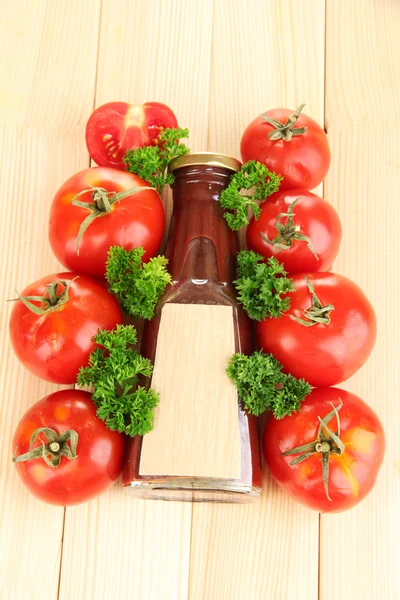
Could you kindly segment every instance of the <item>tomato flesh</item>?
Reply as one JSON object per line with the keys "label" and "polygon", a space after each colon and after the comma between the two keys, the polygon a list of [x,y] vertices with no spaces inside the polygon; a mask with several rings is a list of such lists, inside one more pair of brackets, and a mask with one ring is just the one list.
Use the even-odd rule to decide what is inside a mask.
{"label": "tomato flesh", "polygon": [[127,150],[155,144],[161,130],[167,128],[176,128],[178,124],[175,115],[166,105],[156,102],[148,102],[141,105],[134,105],[124,102],[111,102],[98,107],[89,118],[86,129],[86,142],[90,156],[99,166],[112,167],[123,170],[126,168],[123,158]]}
{"label": "tomato flesh", "polygon": [[[347,380],[364,364],[372,351],[376,338],[376,316],[373,308],[361,289],[353,282],[341,275],[326,272],[322,273],[298,274],[293,276],[295,292],[290,294],[291,308],[278,319],[270,318],[258,323],[256,327],[258,344],[261,349],[268,353],[272,353],[282,364],[285,370],[298,378],[303,378],[314,386],[331,386]],[[333,305],[334,309],[330,314],[330,324],[317,324],[307,327],[292,319],[291,316],[305,320],[304,311],[311,306],[312,297],[306,283],[305,274],[314,286],[315,292],[322,305]]]}
{"label": "tomato flesh", "polygon": [[[302,404],[302,410],[277,421],[272,417],[267,421],[262,440],[263,452],[270,472],[280,487],[297,501],[310,508],[323,512],[336,512],[346,510],[359,503],[370,491],[374,485],[384,457],[385,449],[385,439],[383,427],[375,412],[364,402],[354,394],[337,388],[317,388],[312,391]],[[332,405],[338,407],[341,401],[343,405],[339,412],[340,426],[340,438],[346,448],[342,455],[330,454],[328,489],[331,500],[326,495],[323,482],[321,454],[315,453],[299,464],[290,466],[290,462],[298,455],[281,456],[288,450],[316,440],[320,422],[318,417],[323,418],[332,411]],[[337,421],[335,416],[328,425],[332,431],[337,432]]]}
{"label": "tomato flesh", "polygon": [[33,283],[23,290],[21,296],[45,296],[48,283],[57,280],[63,280],[69,283],[69,300],[59,308],[44,315],[36,315],[20,301],[15,302],[10,319],[10,331],[12,346],[18,358],[27,369],[35,375],[45,380],[59,384],[74,384],[80,367],[87,365],[89,356],[95,347],[92,337],[101,329],[111,330],[123,322],[123,316],[118,303],[102,284],[86,276],[77,276],[73,273],[66,272],[47,276]]}
{"label": "tomato flesh", "polygon": [[[29,451],[29,445],[32,434],[39,428],[44,427],[52,429],[59,434],[72,429],[78,434],[77,459],[70,460],[62,455],[60,465],[56,468],[48,466],[42,458],[38,458],[14,464],[24,484],[33,495],[48,503],[66,506],[78,504],[93,498],[109,489],[118,478],[121,472],[125,448],[124,436],[115,431],[110,431],[96,415],[96,409],[89,393],[79,390],[68,389],[56,392],[42,399],[31,407],[22,418],[18,425],[14,435],[12,444],[13,456],[21,455]],[[46,437],[40,433],[34,442],[33,449],[47,442]]]}

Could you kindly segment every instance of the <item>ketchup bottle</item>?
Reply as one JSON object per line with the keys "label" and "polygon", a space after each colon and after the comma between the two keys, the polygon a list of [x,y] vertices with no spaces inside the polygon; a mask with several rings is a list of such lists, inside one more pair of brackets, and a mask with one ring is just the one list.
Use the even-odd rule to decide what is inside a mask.
{"label": "ketchup bottle", "polygon": [[213,153],[196,153],[177,158],[169,165],[175,176],[173,191],[174,206],[166,252],[173,281],[159,302],[153,319],[145,326],[141,352],[155,364],[151,385],[160,395],[160,403],[156,410],[153,430],[144,437],[136,437],[130,441],[124,472],[124,487],[138,497],[198,501],[247,502],[260,495],[262,478],[261,474],[257,420],[243,410],[235,387],[226,374],[229,359],[236,352],[248,354],[253,351],[251,323],[237,302],[232,282],[236,273],[235,260],[239,247],[237,234],[228,227],[219,204],[220,195],[241,165],[236,159]]}

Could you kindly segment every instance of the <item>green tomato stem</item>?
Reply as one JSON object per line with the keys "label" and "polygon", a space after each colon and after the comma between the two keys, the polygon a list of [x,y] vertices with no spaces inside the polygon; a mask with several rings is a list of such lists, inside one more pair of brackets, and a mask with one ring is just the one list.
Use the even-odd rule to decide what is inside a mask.
{"label": "green tomato stem", "polygon": [[279,140],[281,139],[286,142],[290,142],[294,136],[302,135],[306,133],[308,127],[295,128],[294,126],[296,123],[305,104],[301,104],[295,112],[284,124],[268,116],[262,115],[260,116],[267,122],[275,128],[267,134],[270,140]]}
{"label": "green tomato stem", "polygon": [[324,306],[317,297],[314,287],[310,280],[305,276],[308,288],[311,295],[312,301],[311,305],[303,311],[303,314],[306,319],[302,319],[289,314],[291,319],[306,327],[310,327],[317,324],[330,325],[330,313],[335,309],[334,305],[329,304]]}
{"label": "green tomato stem", "polygon": [[[297,454],[299,455],[288,464],[292,467],[299,464],[314,454],[321,454],[321,463],[324,487],[326,495],[329,501],[332,501],[329,494],[329,461],[331,452],[340,456],[345,450],[344,443],[339,439],[340,431],[340,425],[339,412],[343,405],[341,401],[337,407],[332,404],[333,409],[322,419],[318,417],[320,421],[317,437],[313,442],[292,448],[282,453],[281,456],[287,456]],[[327,425],[335,415],[337,422],[337,430],[335,434]]]}
{"label": "green tomato stem", "polygon": [[[286,250],[291,247],[292,247],[294,240],[306,242],[308,247],[316,259],[320,260],[317,254],[310,238],[300,232],[300,226],[296,225],[294,221],[295,214],[294,211],[294,207],[300,199],[300,197],[291,202],[287,213],[281,213],[276,217],[275,226],[279,234],[272,240],[269,240],[265,234],[261,231],[261,236],[265,242],[273,246],[274,250],[278,252]],[[283,217],[288,217],[285,225],[280,222]]]}
{"label": "green tomato stem", "polygon": [[[30,448],[28,452],[18,456],[14,456],[12,460],[17,463],[42,458],[47,465],[52,468],[56,468],[60,465],[62,456],[64,456],[69,460],[73,460],[79,457],[76,452],[78,441],[78,433],[73,430],[67,430],[60,434],[50,428],[42,427],[35,430],[32,435],[30,441]],[[36,438],[41,434],[47,438],[48,444],[42,442],[40,446],[33,448]]]}
{"label": "green tomato stem", "polygon": [[[21,301],[30,311],[39,316],[47,314],[55,310],[57,310],[63,305],[67,303],[69,299],[69,288],[71,284],[77,277],[70,281],[56,280],[47,285],[47,294],[44,296],[22,296],[16,291],[17,298],[10,300],[13,301]],[[58,288],[60,284],[65,288],[58,293]],[[33,303],[34,302],[40,302],[40,307]]]}
{"label": "green tomato stem", "polygon": [[[101,217],[111,212],[112,208],[115,203],[144,190],[154,189],[156,188],[145,186],[139,186],[119,192],[110,192],[101,187],[92,187],[81,191],[73,198],[71,202],[74,206],[88,210],[89,214],[83,221],[78,232],[76,243],[76,250],[78,256],[82,238],[85,232],[91,224],[96,218]],[[83,202],[77,199],[81,196],[91,192],[92,194],[92,202]]]}

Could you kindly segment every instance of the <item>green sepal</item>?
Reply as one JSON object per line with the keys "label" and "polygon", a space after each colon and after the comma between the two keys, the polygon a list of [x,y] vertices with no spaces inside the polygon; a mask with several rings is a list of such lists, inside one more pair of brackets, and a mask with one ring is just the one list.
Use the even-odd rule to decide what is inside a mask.
{"label": "green sepal", "polygon": [[[62,456],[65,456],[69,461],[78,458],[77,453],[78,435],[76,431],[72,430],[67,430],[59,434],[52,428],[42,427],[35,430],[31,435],[29,447],[29,451],[19,456],[15,455],[12,460],[17,463],[41,458],[50,468],[56,468],[60,465]],[[33,448],[35,441],[41,433],[47,438],[47,443],[41,442],[40,446]],[[58,448],[55,450],[50,447],[55,444]]]}
{"label": "green sepal", "polygon": [[[318,417],[320,424],[318,429],[317,438],[312,442],[295,447],[287,450],[280,455],[284,457],[295,454],[300,454],[288,464],[292,467],[306,460],[311,456],[315,454],[321,454],[321,463],[324,487],[326,495],[329,501],[332,501],[329,492],[329,462],[330,454],[340,455],[345,451],[345,447],[343,443],[340,439],[340,423],[339,412],[343,406],[342,400],[336,408],[332,403],[332,410],[322,419]],[[335,415],[337,422],[337,431],[335,434],[327,425]],[[325,430],[328,435],[325,435]]]}

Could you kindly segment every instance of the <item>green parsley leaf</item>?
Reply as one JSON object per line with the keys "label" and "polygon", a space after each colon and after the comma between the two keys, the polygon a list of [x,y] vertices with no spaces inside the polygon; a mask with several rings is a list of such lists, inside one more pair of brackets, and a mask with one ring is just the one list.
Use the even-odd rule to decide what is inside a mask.
{"label": "green parsley leaf", "polygon": [[97,416],[103,421],[109,429],[118,431],[132,437],[146,434],[153,428],[154,418],[154,410],[159,402],[159,395],[151,388],[147,389],[139,385],[139,377],[150,377],[153,370],[151,362],[136,352],[132,347],[136,342],[136,332],[133,326],[118,325],[114,331],[100,330],[93,339],[99,347],[90,354],[88,366],[80,369],[77,380],[78,386],[93,385],[92,399],[97,408]]}
{"label": "green parsley leaf", "polygon": [[188,138],[189,134],[188,129],[174,128],[166,128],[160,133],[155,146],[147,146],[127,151],[123,160],[127,166],[127,170],[137,175],[146,181],[160,193],[167,184],[172,185],[175,179],[173,173],[168,173],[167,168],[170,162],[175,158],[191,152],[184,144],[180,143],[180,138]]}
{"label": "green parsley leaf", "polygon": [[109,249],[106,267],[106,278],[110,286],[110,291],[117,297],[125,311],[131,316],[150,319],[154,316],[155,305],[168,284],[172,282],[171,277],[166,268],[168,261],[164,256],[152,257],[148,263],[142,263],[142,258],[145,252],[142,247],[130,250],[126,250],[118,245]]}
{"label": "green parsley leaf", "polygon": [[271,410],[276,419],[280,419],[300,409],[301,402],[311,391],[311,386],[303,379],[296,379],[293,375],[281,373],[282,366],[274,356],[260,351],[253,353],[250,357],[242,354],[236,354],[232,356],[227,369],[227,373],[237,387],[239,396],[242,400],[245,409],[250,413],[257,416],[261,414],[267,409]]}
{"label": "green parsley leaf", "polygon": [[280,318],[281,314],[290,308],[290,297],[284,295],[294,291],[293,279],[287,277],[283,265],[277,261],[275,257],[271,257],[265,262],[262,256],[252,251],[243,250],[237,254],[238,278],[234,283],[238,293],[237,298],[251,319],[260,321],[268,317]]}
{"label": "green parsley leaf", "polygon": [[[252,208],[255,219],[259,218],[261,211],[258,203],[262,201],[278,190],[282,177],[274,173],[269,171],[265,165],[252,159],[242,166],[240,170],[232,176],[230,183],[226,189],[221,193],[220,200],[221,207],[225,209],[224,216],[230,228],[237,231],[240,227],[248,225],[248,207]],[[244,193],[244,190],[249,190],[249,193]]]}

